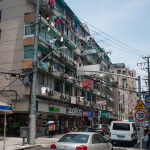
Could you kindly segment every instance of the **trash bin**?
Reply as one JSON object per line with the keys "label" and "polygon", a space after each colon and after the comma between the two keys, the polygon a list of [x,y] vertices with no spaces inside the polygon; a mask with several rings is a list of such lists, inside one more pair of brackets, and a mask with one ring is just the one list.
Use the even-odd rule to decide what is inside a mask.
{"label": "trash bin", "polygon": [[21,127],[20,128],[20,137],[23,138],[27,138],[27,134],[28,130],[27,131],[27,126],[23,126]]}
{"label": "trash bin", "polygon": [[27,134],[28,136],[28,130],[27,126],[23,126],[21,127],[20,128],[20,137],[23,138],[23,146],[25,143],[25,138],[28,138]]}

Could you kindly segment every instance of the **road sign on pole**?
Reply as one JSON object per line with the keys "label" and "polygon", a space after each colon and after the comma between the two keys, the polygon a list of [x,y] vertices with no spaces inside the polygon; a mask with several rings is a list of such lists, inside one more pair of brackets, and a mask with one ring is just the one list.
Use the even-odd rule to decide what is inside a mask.
{"label": "road sign on pole", "polygon": [[137,110],[135,113],[135,117],[138,121],[142,121],[146,119],[146,112],[142,110]]}
{"label": "road sign on pole", "polygon": [[150,110],[150,96],[148,94],[147,96],[146,94],[145,99],[146,110]]}
{"label": "road sign on pole", "polygon": [[145,109],[146,108],[143,102],[141,101],[143,100],[140,100],[135,108],[136,109]]}

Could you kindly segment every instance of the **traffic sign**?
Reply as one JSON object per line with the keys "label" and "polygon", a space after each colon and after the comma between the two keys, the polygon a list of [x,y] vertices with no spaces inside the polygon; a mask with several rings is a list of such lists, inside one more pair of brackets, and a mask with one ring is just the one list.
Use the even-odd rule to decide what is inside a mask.
{"label": "traffic sign", "polygon": [[135,108],[136,109],[145,109],[146,108],[143,102],[140,100]]}
{"label": "traffic sign", "polygon": [[146,94],[145,99],[146,110],[150,110],[150,96],[148,94],[147,96]]}
{"label": "traffic sign", "polygon": [[0,111],[7,112],[11,112],[12,110],[12,106],[6,106],[0,105]]}
{"label": "traffic sign", "polygon": [[138,121],[142,121],[146,119],[146,112],[142,110],[137,110],[135,113],[135,117]]}

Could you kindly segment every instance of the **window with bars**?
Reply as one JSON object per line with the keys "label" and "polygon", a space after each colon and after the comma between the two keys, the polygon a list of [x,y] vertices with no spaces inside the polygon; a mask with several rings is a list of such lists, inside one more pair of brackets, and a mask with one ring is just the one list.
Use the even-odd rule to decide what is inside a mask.
{"label": "window with bars", "polygon": [[35,28],[34,22],[28,22],[30,23],[25,23],[25,35],[29,35],[34,34]]}
{"label": "window with bars", "polygon": [[24,59],[29,59],[33,58],[33,45],[31,46],[24,46]]}

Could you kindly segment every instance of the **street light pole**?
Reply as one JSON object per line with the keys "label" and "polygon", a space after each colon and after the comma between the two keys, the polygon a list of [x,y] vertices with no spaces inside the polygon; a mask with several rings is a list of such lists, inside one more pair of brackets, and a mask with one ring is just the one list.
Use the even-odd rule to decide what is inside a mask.
{"label": "street light pole", "polygon": [[36,0],[36,19],[35,26],[34,43],[34,48],[33,61],[32,72],[33,76],[32,78],[31,97],[30,106],[29,123],[29,144],[34,145],[35,143],[35,139],[36,123],[36,92],[37,76],[37,59],[38,45],[39,29],[39,9],[40,5],[39,1],[41,0]]}

